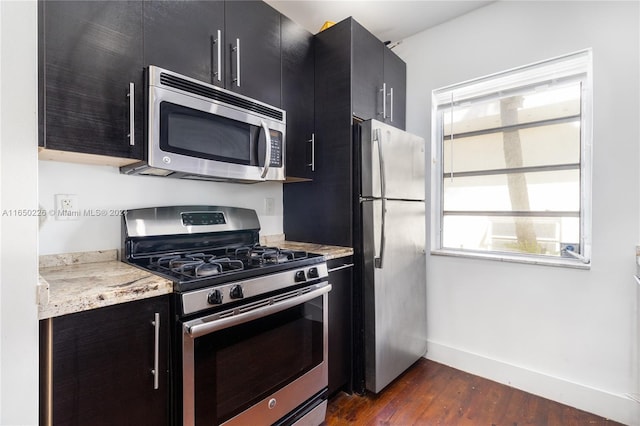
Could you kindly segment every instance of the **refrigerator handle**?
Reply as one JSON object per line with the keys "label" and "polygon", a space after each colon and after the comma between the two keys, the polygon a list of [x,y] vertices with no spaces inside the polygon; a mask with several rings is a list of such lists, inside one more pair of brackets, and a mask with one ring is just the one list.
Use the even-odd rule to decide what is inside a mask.
{"label": "refrigerator handle", "polygon": [[385,223],[386,209],[385,200],[383,197],[381,201],[382,218],[381,225],[380,248],[379,257],[374,257],[374,267],[379,269],[383,269],[383,264],[385,245]]}
{"label": "refrigerator handle", "polygon": [[380,172],[381,209],[382,210],[381,219],[380,246],[379,257],[374,257],[374,267],[382,270],[383,266],[384,252],[386,243],[385,239],[386,205],[386,191],[385,193],[386,180],[384,162],[384,158],[382,150],[382,129],[374,129],[374,141],[377,141]]}

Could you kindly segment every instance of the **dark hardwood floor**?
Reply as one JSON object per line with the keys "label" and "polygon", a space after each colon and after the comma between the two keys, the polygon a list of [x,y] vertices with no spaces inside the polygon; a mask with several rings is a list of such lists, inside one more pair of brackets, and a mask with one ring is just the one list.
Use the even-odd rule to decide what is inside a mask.
{"label": "dark hardwood floor", "polygon": [[362,396],[340,393],[330,400],[327,412],[326,425],[462,425],[517,426],[528,425],[553,426],[621,425],[616,422],[485,379],[426,359],[421,359],[378,395],[369,394]]}

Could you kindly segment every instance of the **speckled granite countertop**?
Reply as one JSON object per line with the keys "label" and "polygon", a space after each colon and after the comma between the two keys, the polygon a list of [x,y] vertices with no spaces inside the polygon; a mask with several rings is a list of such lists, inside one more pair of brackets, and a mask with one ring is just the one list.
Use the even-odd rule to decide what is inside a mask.
{"label": "speckled granite countertop", "polygon": [[[119,261],[117,255],[117,250],[40,256],[40,273],[38,289],[39,308],[39,320],[150,297],[171,293],[174,289],[171,281]],[[309,243],[286,241],[283,236],[261,238],[262,244],[275,245],[284,248],[322,254],[329,260],[353,255],[353,248],[332,246]]]}
{"label": "speckled granite countertop", "polygon": [[108,251],[47,256],[40,256],[39,305],[39,320],[140,299],[171,293],[173,289],[172,282],[163,278],[117,260],[117,250]]}
{"label": "speckled granite countertop", "polygon": [[345,247],[325,245],[310,243],[286,241],[277,244],[279,247],[292,250],[300,250],[324,255],[326,260],[330,260],[343,257],[352,256],[353,254],[353,249],[349,247]]}
{"label": "speckled granite countertop", "polygon": [[264,245],[273,246],[293,250],[298,250],[325,255],[326,260],[330,260],[353,255],[353,248],[349,247],[335,246],[312,243],[291,241],[287,241],[284,234],[278,234],[280,235],[261,236],[260,243]]}

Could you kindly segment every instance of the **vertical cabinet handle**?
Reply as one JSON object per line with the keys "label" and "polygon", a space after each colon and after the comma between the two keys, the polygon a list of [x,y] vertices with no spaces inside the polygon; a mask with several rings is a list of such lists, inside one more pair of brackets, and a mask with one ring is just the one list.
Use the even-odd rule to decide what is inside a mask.
{"label": "vertical cabinet handle", "polygon": [[129,84],[129,91],[128,95],[129,101],[129,132],[128,136],[130,147],[135,145],[135,94],[135,85],[132,81]]}
{"label": "vertical cabinet handle", "polygon": [[315,171],[315,133],[312,133],[311,138],[306,142],[311,143],[311,162],[306,165],[309,167],[311,167],[311,171]]}
{"label": "vertical cabinet handle", "polygon": [[151,322],[154,327],[154,366],[152,372],[154,379],[154,389],[158,390],[159,386],[159,349],[160,327],[160,313],[155,313],[154,317],[154,321]]}
{"label": "vertical cabinet handle", "polygon": [[389,94],[390,98],[390,122],[393,122],[393,87],[391,87],[390,90]]}
{"label": "vertical cabinet handle", "polygon": [[213,40],[213,44],[215,45],[216,49],[216,55],[217,61],[215,65],[215,71],[213,71],[213,80],[221,81],[222,76],[221,69],[221,30],[217,30],[216,36]]}
{"label": "vertical cabinet handle", "polygon": [[382,120],[386,119],[386,83],[383,83],[383,86],[381,90],[380,88],[380,92],[382,92]]}
{"label": "vertical cabinet handle", "polygon": [[233,80],[237,87],[241,87],[241,80],[240,75],[241,77],[240,58],[240,40],[238,37],[236,40],[236,46],[232,48],[232,51],[235,51],[236,55],[236,76]]}

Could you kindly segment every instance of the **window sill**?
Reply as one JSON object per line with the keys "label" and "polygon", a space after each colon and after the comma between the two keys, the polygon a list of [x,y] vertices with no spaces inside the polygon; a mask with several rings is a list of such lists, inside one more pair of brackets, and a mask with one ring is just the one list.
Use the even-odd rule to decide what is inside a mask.
{"label": "window sill", "polygon": [[464,258],[481,259],[504,262],[516,263],[569,268],[585,270],[590,270],[591,264],[586,264],[576,259],[566,258],[548,258],[540,256],[521,256],[514,254],[513,255],[500,253],[485,253],[477,252],[442,249],[431,250],[431,255],[444,256],[448,256]]}

